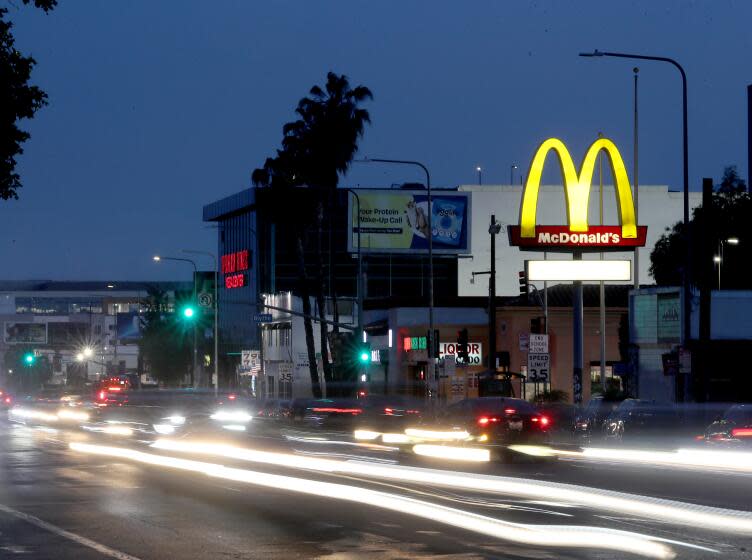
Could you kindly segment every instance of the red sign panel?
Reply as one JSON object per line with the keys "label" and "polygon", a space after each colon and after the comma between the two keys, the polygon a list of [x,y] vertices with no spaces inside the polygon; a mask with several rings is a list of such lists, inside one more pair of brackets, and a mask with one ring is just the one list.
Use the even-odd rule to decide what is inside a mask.
{"label": "red sign panel", "polygon": [[228,289],[243,287],[245,284],[245,274],[243,273],[228,275],[225,278],[225,287]]}
{"label": "red sign panel", "polygon": [[243,250],[237,252],[226,254],[221,256],[222,274],[229,274],[250,269],[249,268],[249,250]]}
{"label": "red sign panel", "polygon": [[588,232],[572,232],[568,226],[535,225],[535,237],[529,238],[520,237],[520,226],[508,226],[510,245],[526,249],[546,250],[547,248],[551,249],[612,250],[628,250],[632,248],[646,246],[647,226],[637,226],[637,238],[623,238],[621,226],[589,226]]}

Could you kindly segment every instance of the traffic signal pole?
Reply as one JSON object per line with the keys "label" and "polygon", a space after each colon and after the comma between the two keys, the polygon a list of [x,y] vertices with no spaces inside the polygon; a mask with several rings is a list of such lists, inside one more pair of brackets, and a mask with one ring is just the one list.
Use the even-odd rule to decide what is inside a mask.
{"label": "traffic signal pole", "polygon": [[492,214],[489,229],[491,239],[490,244],[491,253],[490,258],[489,295],[489,325],[488,327],[489,333],[488,370],[496,372],[496,276],[496,246],[495,241],[500,225],[496,223],[495,215]]}

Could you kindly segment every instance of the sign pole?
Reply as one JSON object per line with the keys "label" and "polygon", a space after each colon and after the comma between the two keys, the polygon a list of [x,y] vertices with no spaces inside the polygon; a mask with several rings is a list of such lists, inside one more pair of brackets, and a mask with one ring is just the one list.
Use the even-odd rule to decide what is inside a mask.
{"label": "sign pole", "polygon": [[[582,391],[583,377],[583,302],[583,290],[582,281],[575,281],[573,287],[573,400],[575,405],[581,404],[583,399]],[[575,251],[573,254],[573,260],[582,260],[582,251]]]}

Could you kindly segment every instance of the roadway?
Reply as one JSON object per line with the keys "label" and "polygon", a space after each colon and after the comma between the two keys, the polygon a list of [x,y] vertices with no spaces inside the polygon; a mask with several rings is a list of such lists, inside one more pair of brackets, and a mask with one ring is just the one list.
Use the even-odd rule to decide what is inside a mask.
{"label": "roadway", "polygon": [[[284,457],[300,457],[284,466],[141,447],[136,459],[88,452],[92,450],[134,449],[133,444],[97,440],[81,432],[10,424],[0,422],[0,558],[29,559],[193,559],[318,558],[336,560],[351,558],[639,558],[613,546],[623,536],[597,533],[598,527],[627,532],[644,554],[675,554],[681,558],[707,558],[723,554],[724,558],[749,558],[750,533],[706,528],[702,523],[680,523],[654,515],[621,511],[555,499],[448,487],[439,483],[434,468],[448,469],[447,463],[407,460],[413,466],[432,470],[416,471],[425,482],[377,479],[360,473],[301,470],[306,460],[334,456],[325,446],[250,440],[249,447],[270,449]],[[749,510],[750,475],[567,460],[544,464],[455,465],[467,482],[502,476],[521,481],[561,482],[721,508]],[[563,525],[594,529],[589,546],[545,546],[542,541]],[[195,471],[191,465],[178,469],[145,464],[139,457],[188,458],[198,465],[221,464],[230,470]],[[400,469],[394,453],[356,450],[336,453],[339,460],[361,457],[369,463]],[[488,519],[534,527],[551,526],[532,536],[529,543],[513,542],[518,525],[496,527],[484,533],[479,529]],[[359,497],[364,490],[396,502],[391,510],[369,504],[369,494]],[[458,510],[469,519],[470,528],[447,522]],[[316,487],[334,485],[317,496]],[[422,512],[423,504],[431,504],[434,511]]]}

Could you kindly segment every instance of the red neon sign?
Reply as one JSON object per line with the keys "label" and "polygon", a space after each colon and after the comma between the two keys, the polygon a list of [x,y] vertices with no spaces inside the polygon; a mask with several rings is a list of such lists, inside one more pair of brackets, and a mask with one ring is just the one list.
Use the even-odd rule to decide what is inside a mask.
{"label": "red neon sign", "polygon": [[229,274],[250,269],[249,268],[249,251],[247,250],[240,251],[222,255],[221,259],[222,273],[225,274]]}
{"label": "red neon sign", "polygon": [[229,275],[225,277],[225,287],[228,289],[243,287],[245,284],[245,274],[241,273],[237,274]]}

